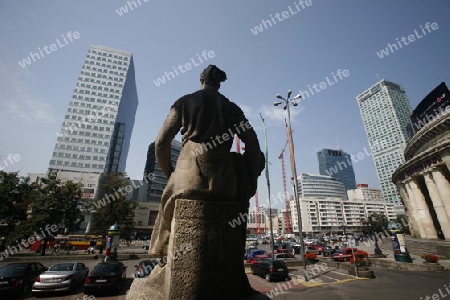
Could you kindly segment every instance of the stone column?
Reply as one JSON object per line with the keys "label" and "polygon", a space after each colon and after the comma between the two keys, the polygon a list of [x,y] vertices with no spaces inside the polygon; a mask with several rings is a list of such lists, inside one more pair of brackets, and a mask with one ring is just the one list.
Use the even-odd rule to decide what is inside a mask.
{"label": "stone column", "polygon": [[441,154],[441,158],[445,164],[447,168],[447,170],[450,170],[450,151],[447,151]]}
{"label": "stone column", "polygon": [[420,238],[424,238],[425,236],[425,231],[420,219],[419,213],[417,209],[416,202],[414,197],[413,192],[410,187],[409,182],[410,180],[407,181],[406,180],[404,186],[407,194],[410,201],[411,211],[409,215],[410,219],[415,226],[417,230],[417,235],[415,235],[415,237]]}
{"label": "stone column", "polygon": [[408,195],[408,193],[404,182],[401,182],[397,185],[399,186],[399,190],[401,197],[402,198],[407,211],[406,215],[408,220],[412,235],[415,237],[419,237],[420,233],[417,225],[413,215],[414,211],[412,200]]}
{"label": "stone column", "polygon": [[430,197],[431,198],[436,215],[441,227],[441,229],[446,239],[450,239],[450,221],[448,216],[443,205],[443,203],[437,187],[433,179],[433,175],[430,173],[424,174],[425,181]]}
{"label": "stone column", "polygon": [[437,233],[433,223],[432,218],[430,214],[429,209],[425,201],[424,195],[422,193],[415,179],[411,179],[408,183],[412,193],[417,208],[418,216],[420,224],[422,224],[425,235],[420,238],[437,239]]}
{"label": "stone column", "polygon": [[211,201],[176,199],[168,250],[167,264],[163,267],[157,266],[151,273],[149,277],[142,279],[135,278],[127,296],[127,300],[162,300],[225,299],[269,299],[261,294],[257,296],[251,288],[244,267],[244,253],[242,236],[245,231],[245,220],[247,216],[241,212],[238,203],[230,202]]}
{"label": "stone column", "polygon": [[448,217],[450,218],[450,184],[445,177],[445,176],[442,170],[438,168],[434,168],[432,172],[432,176],[435,183],[443,205],[444,209],[445,210]]}

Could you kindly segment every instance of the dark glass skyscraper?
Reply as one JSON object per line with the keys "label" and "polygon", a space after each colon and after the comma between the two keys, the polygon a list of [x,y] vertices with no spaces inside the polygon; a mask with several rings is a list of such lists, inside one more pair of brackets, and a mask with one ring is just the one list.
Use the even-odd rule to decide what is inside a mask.
{"label": "dark glass skyscraper", "polygon": [[356,188],[356,184],[355,175],[350,155],[341,150],[323,149],[317,153],[319,164],[319,171],[321,175],[326,175],[330,176],[335,179],[340,181],[344,184],[345,190],[350,190]]}

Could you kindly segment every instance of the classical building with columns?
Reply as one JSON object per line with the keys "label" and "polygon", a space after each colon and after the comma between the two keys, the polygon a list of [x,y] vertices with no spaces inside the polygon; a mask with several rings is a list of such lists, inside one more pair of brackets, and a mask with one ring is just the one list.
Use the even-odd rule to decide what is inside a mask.
{"label": "classical building with columns", "polygon": [[398,188],[405,208],[413,236],[422,239],[433,239],[450,240],[450,115],[450,94],[445,84],[441,83],[438,87],[431,92],[418,106],[411,117],[413,136],[408,143],[404,153],[405,163],[398,167],[391,178]]}

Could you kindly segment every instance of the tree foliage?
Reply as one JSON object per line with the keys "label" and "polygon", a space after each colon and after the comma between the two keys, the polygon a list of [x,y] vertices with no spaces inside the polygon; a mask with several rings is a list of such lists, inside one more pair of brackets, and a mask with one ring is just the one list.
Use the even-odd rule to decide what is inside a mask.
{"label": "tree foliage", "polygon": [[369,217],[361,220],[361,222],[363,226],[363,232],[366,233],[376,233],[383,232],[387,227],[389,222],[387,217],[384,214],[380,213],[372,213]]}
{"label": "tree foliage", "polygon": [[0,223],[5,224],[6,228],[5,232],[6,238],[14,232],[17,224],[27,219],[27,212],[28,206],[33,198],[36,197],[37,190],[37,186],[30,183],[30,179],[27,177],[19,177],[17,172],[8,173],[0,170],[0,195],[1,199],[0,212]]}
{"label": "tree foliage", "polygon": [[[14,230],[10,231],[6,238],[6,244],[13,244],[23,238],[26,239],[47,226],[57,225],[59,227],[64,226],[67,232],[71,232],[75,231],[82,220],[82,216],[78,207],[81,197],[80,183],[74,183],[70,181],[63,183],[53,174],[49,174],[47,178],[41,178],[38,184],[29,182],[29,178],[18,179],[17,173],[3,173],[0,174],[0,191],[1,195],[9,195],[6,199],[7,206],[1,206],[2,220],[9,220],[3,216],[9,213],[11,217],[9,223],[14,224]],[[58,232],[51,232],[54,236]]]}
{"label": "tree foliage", "polygon": [[121,237],[128,239],[130,238],[131,232],[134,228],[134,214],[135,202],[127,200],[126,196],[127,192],[132,191],[133,188],[129,179],[124,172],[112,172],[102,175],[99,185],[98,198],[101,200],[97,202],[98,207],[92,206],[96,210],[93,216],[94,220],[94,230],[98,233],[104,234],[110,226],[116,223],[122,227],[121,233]]}

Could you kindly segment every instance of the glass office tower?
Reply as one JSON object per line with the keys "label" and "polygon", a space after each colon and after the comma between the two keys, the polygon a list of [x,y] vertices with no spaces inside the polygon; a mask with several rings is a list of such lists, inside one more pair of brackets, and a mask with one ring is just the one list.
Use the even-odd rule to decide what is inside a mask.
{"label": "glass office tower", "polygon": [[409,100],[403,87],[392,82],[382,79],[365,91],[356,97],[360,110],[365,129],[371,149],[372,155],[384,200],[395,205],[402,206],[401,198],[397,189],[391,178],[394,172],[399,166],[405,162],[404,155],[404,151],[408,141],[411,137],[408,128],[410,125],[410,118],[412,110]]}
{"label": "glass office tower", "polygon": [[86,57],[79,76],[60,132],[57,133],[57,140],[49,166],[49,171],[68,171],[93,173],[114,172],[124,172],[138,103],[133,57],[131,53],[102,46],[91,46]]}
{"label": "glass office tower", "polygon": [[342,182],[344,185],[346,191],[351,190],[356,188],[356,184],[355,175],[352,163],[351,156],[343,151],[342,150],[322,149],[317,153],[319,164],[319,171],[321,175],[327,175]]}

